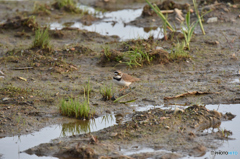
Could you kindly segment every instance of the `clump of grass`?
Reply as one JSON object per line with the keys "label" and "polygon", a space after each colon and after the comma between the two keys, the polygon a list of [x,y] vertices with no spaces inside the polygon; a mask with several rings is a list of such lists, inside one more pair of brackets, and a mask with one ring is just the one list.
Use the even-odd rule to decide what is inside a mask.
{"label": "clump of grass", "polygon": [[102,96],[102,98],[104,101],[111,100],[114,94],[114,92],[111,84],[109,87],[108,85],[104,85],[104,86],[100,88],[100,93]]}
{"label": "clump of grass", "polygon": [[77,4],[72,0],[57,0],[58,5],[60,9],[66,6],[73,6]]}
{"label": "clump of grass", "polygon": [[27,95],[32,92],[33,92],[33,90],[25,88],[16,87],[11,85],[7,85],[6,87],[2,88],[0,88],[0,94],[4,95],[8,95],[10,97],[15,97],[19,95],[24,96],[22,95]]}
{"label": "clump of grass", "polygon": [[42,49],[51,49],[50,44],[50,40],[48,30],[48,28],[42,29],[38,28],[35,32],[35,38],[33,42],[33,48],[38,47]]}
{"label": "clump of grass", "polygon": [[108,60],[109,62],[112,54],[112,52],[110,50],[109,46],[102,47],[103,49],[103,51],[105,56]]}
{"label": "clump of grass", "polygon": [[119,62],[121,63],[123,59],[123,53],[119,51],[112,49],[110,51],[109,46],[104,46],[106,47],[101,47],[103,48],[102,52],[103,52],[101,56],[101,60],[100,60],[99,64],[105,64],[103,65],[107,64],[114,63],[119,63]]}
{"label": "clump of grass", "polygon": [[139,45],[139,46],[132,48],[131,47],[131,51],[127,51],[126,54],[126,58],[127,56],[128,60],[127,62],[123,62],[121,63],[126,63],[129,67],[136,66],[134,67],[141,66],[139,67],[143,66],[144,63],[150,64],[153,59],[153,57],[149,55],[147,51],[145,50],[143,46]]}
{"label": "clump of grass", "polygon": [[51,7],[46,4],[41,4],[37,2],[35,3],[34,4],[33,13],[34,13],[42,15],[50,15],[51,13]]}
{"label": "clump of grass", "polygon": [[87,119],[91,118],[91,115],[95,114],[92,112],[90,112],[89,100],[90,84],[88,80],[87,89],[87,97],[85,96],[85,92],[84,94],[84,98],[81,102],[77,99],[69,98],[68,100],[62,99],[61,98],[59,109],[61,114],[69,117],[73,117],[83,119]]}
{"label": "clump of grass", "polygon": [[60,113],[65,116],[79,118],[88,118],[88,117],[90,110],[88,103],[88,102],[85,98],[84,101],[80,103],[78,99],[69,98],[67,101],[65,99],[61,99],[60,109]]}
{"label": "clump of grass", "polygon": [[169,58],[173,60],[185,58],[189,58],[190,57],[188,53],[188,52],[185,51],[185,42],[180,43],[178,42],[172,50],[170,54],[169,53]]}
{"label": "clump of grass", "polygon": [[88,11],[83,11],[77,7],[77,5],[75,1],[71,0],[57,0],[52,6],[56,9],[65,9],[63,10],[67,12],[78,13],[88,13]]}

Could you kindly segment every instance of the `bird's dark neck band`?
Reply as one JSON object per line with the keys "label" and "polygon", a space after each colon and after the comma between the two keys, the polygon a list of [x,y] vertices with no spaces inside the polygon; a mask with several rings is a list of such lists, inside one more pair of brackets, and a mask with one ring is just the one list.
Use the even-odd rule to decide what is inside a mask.
{"label": "bird's dark neck band", "polygon": [[114,77],[112,78],[118,81],[122,80],[120,79],[122,78],[118,78]]}

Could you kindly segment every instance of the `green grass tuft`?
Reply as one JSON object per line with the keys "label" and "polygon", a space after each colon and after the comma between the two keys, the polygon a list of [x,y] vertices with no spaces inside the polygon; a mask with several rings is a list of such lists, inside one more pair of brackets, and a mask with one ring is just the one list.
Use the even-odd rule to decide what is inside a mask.
{"label": "green grass tuft", "polygon": [[79,118],[88,118],[90,110],[89,103],[88,105],[88,100],[84,99],[84,101],[80,103],[78,99],[74,98],[76,99],[69,98],[68,101],[67,101],[63,99],[61,99],[60,106],[60,113],[65,116]]}
{"label": "green grass tuft", "polygon": [[104,101],[111,100],[114,94],[113,88],[111,84],[110,86],[105,85],[104,86],[100,88],[100,92],[102,96],[102,98]]}
{"label": "green grass tuft", "polygon": [[38,47],[42,49],[51,49],[50,44],[50,40],[48,30],[48,28],[42,29],[38,28],[35,32],[35,38],[33,42],[33,48]]}
{"label": "green grass tuft", "polygon": [[84,11],[80,9],[77,7],[77,3],[73,0],[57,0],[52,6],[56,9],[60,9],[58,10],[62,9],[67,12],[75,13],[88,14],[88,11],[86,10]]}
{"label": "green grass tuft", "polygon": [[121,63],[126,63],[127,65],[131,67],[133,66],[135,67],[140,66],[140,67],[144,65],[144,63],[150,64],[153,59],[144,48],[143,46],[139,45],[139,46],[131,48],[131,50],[126,52],[125,55],[126,53],[126,58],[128,59],[127,62],[123,62]]}
{"label": "green grass tuft", "polygon": [[192,38],[194,31],[194,30],[197,25],[199,21],[198,19],[198,21],[191,24],[190,21],[190,11],[188,11],[185,20],[186,26],[185,28],[187,29],[183,29],[185,27],[182,27],[182,32],[183,32],[186,44],[187,49],[191,50],[190,49],[190,42]]}
{"label": "green grass tuft", "polygon": [[33,13],[43,15],[50,15],[51,13],[51,7],[46,4],[40,4],[39,2],[35,2],[37,3],[34,3]]}
{"label": "green grass tuft", "polygon": [[68,6],[76,6],[76,3],[72,0],[57,0],[58,6],[61,8]]}
{"label": "green grass tuft", "polygon": [[184,50],[185,46],[185,42],[180,43],[178,42],[172,50],[170,54],[169,53],[169,58],[173,60],[181,59],[184,58],[188,58],[190,57],[188,53],[189,52],[187,52]]}
{"label": "green grass tuft", "polygon": [[90,119],[93,114],[94,116],[94,111],[91,112],[90,109],[89,102],[90,84],[88,80],[87,89],[87,97],[85,96],[85,92],[84,94],[84,98],[81,103],[78,99],[69,98],[68,100],[60,99],[59,109],[61,114],[65,116],[78,118],[79,119]]}
{"label": "green grass tuft", "polygon": [[112,52],[110,50],[109,46],[102,47],[103,49],[103,51],[105,56],[108,60],[109,62],[112,54]]}

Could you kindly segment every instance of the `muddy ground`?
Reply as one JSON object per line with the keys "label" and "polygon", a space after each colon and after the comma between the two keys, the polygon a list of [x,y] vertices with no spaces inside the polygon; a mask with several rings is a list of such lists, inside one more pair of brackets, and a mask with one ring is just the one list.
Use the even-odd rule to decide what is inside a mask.
{"label": "muddy ground", "polygon": [[[201,4],[202,8],[210,8],[214,10],[204,17],[204,27],[207,35],[202,35],[201,30],[197,27],[194,37],[190,44],[189,58],[170,60],[163,56],[149,64],[145,64],[141,67],[130,67],[117,61],[104,59],[103,47],[107,46],[114,51],[123,55],[127,45],[123,42],[119,42],[120,38],[116,36],[103,36],[97,33],[84,30],[65,28],[61,30],[50,30],[52,51],[33,48],[34,30],[39,26],[44,26],[51,21],[59,19],[69,19],[73,21],[83,21],[93,23],[102,19],[95,19],[93,15],[74,14],[56,10],[52,10],[50,15],[39,13],[33,13],[33,7],[34,1],[27,1],[23,3],[19,2],[1,2],[0,17],[1,26],[0,31],[0,68],[2,72],[0,78],[0,136],[4,137],[29,133],[40,129],[48,125],[66,122],[71,120],[60,115],[58,107],[59,99],[69,97],[83,97],[84,88],[89,78],[92,89],[90,96],[90,108],[95,111],[98,117],[109,113],[120,114],[123,118],[129,113],[132,117],[128,122],[93,133],[69,138],[69,140],[56,139],[50,144],[41,145],[28,151],[40,155],[67,156],[78,157],[86,156],[94,158],[105,156],[124,158],[119,151],[119,147],[123,148],[135,146],[152,147],[157,150],[161,149],[176,152],[176,154],[153,154],[147,153],[140,156],[133,155],[132,158],[142,158],[155,156],[177,158],[189,155],[200,156],[213,147],[218,147],[218,144],[209,146],[207,139],[226,138],[218,133],[205,135],[201,134],[199,123],[208,123],[215,118],[219,122],[228,118],[204,109],[202,115],[196,115],[196,120],[188,117],[190,112],[164,112],[158,109],[146,112],[141,112],[146,119],[133,119],[140,113],[134,113],[132,105],[144,106],[149,105],[172,105],[176,104],[188,106],[193,105],[216,104],[227,104],[240,103],[240,89],[239,82],[232,82],[239,78],[240,30],[240,4],[236,1],[233,6],[226,3],[215,4],[211,3]],[[135,99],[134,103],[121,104],[110,101],[103,101],[99,89],[105,84],[109,86],[112,82],[113,71],[118,69],[142,80],[131,85],[131,89],[126,90],[125,94],[130,94],[121,101],[127,101]],[[130,8],[137,8],[145,5],[145,1],[114,1],[106,2],[94,1],[82,1],[82,3],[106,10],[114,10]],[[150,38],[149,40],[132,40],[127,43],[134,47],[138,47],[139,43],[153,52],[158,45],[169,51],[177,40],[172,37],[167,40]],[[150,22],[152,27],[161,25],[161,21],[155,15],[154,16],[140,17],[125,25],[132,25],[142,27],[148,26]],[[183,97],[170,99],[164,98],[195,91],[202,92],[204,94],[187,95]],[[218,17],[218,21],[214,23],[205,23],[209,17]],[[118,97],[122,95],[117,86],[113,85],[115,92],[114,96]],[[28,16],[36,15],[36,22],[25,20]],[[192,126],[189,121],[197,121],[198,126]],[[46,151],[49,145],[54,148],[50,152]],[[170,20],[174,22],[174,17],[169,16]],[[186,122],[182,124],[184,114]],[[175,121],[179,126],[173,126]],[[178,145],[181,141],[185,145]],[[139,122],[148,119],[145,123]],[[197,19],[193,13],[192,18]],[[160,140],[153,141],[156,137]],[[94,136],[99,137],[96,141]],[[189,2],[185,0],[182,4]],[[197,105],[194,109],[199,109]],[[164,136],[167,132],[169,136]],[[51,1],[46,3],[50,5]],[[157,114],[152,116],[148,114]],[[63,147],[68,144],[67,148]],[[153,133],[150,129],[154,129]]]}

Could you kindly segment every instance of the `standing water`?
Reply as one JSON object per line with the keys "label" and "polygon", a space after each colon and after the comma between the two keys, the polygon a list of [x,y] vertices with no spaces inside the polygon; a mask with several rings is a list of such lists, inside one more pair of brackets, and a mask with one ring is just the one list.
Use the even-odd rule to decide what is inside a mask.
{"label": "standing water", "polygon": [[42,143],[47,143],[56,138],[61,137],[80,134],[97,131],[116,124],[116,120],[114,115],[108,115],[94,119],[83,121],[76,120],[76,122],[72,123],[57,125],[53,125],[42,129],[38,132],[30,133],[32,134],[11,137],[7,137],[0,139],[0,159],[40,159],[38,158],[45,159],[55,159],[55,157],[39,157],[35,155],[31,155],[24,153],[19,153],[22,151],[26,150],[30,148],[38,145]]}
{"label": "standing water", "polygon": [[[128,25],[125,24],[128,23],[134,20],[141,15],[143,9],[125,9],[123,10],[116,11],[101,13],[100,11],[97,16],[97,17],[103,19],[100,21],[96,22],[89,26],[85,25],[80,22],[74,22],[73,24],[71,20],[72,25],[69,27],[83,29],[90,31],[93,31],[99,33],[103,35],[115,35],[120,36],[121,40],[125,40],[141,38],[145,38],[145,39],[152,35],[156,38],[163,38],[162,29],[158,28],[155,27],[151,29],[149,31],[149,28],[151,28],[150,23],[148,28],[142,28],[134,26]],[[61,30],[64,26],[64,23],[67,23],[67,21],[63,22],[54,22],[50,24],[50,29],[54,30],[55,29]],[[81,4],[81,9],[85,8],[86,11],[87,9],[90,13],[94,13],[96,12],[94,8],[83,6]]]}

